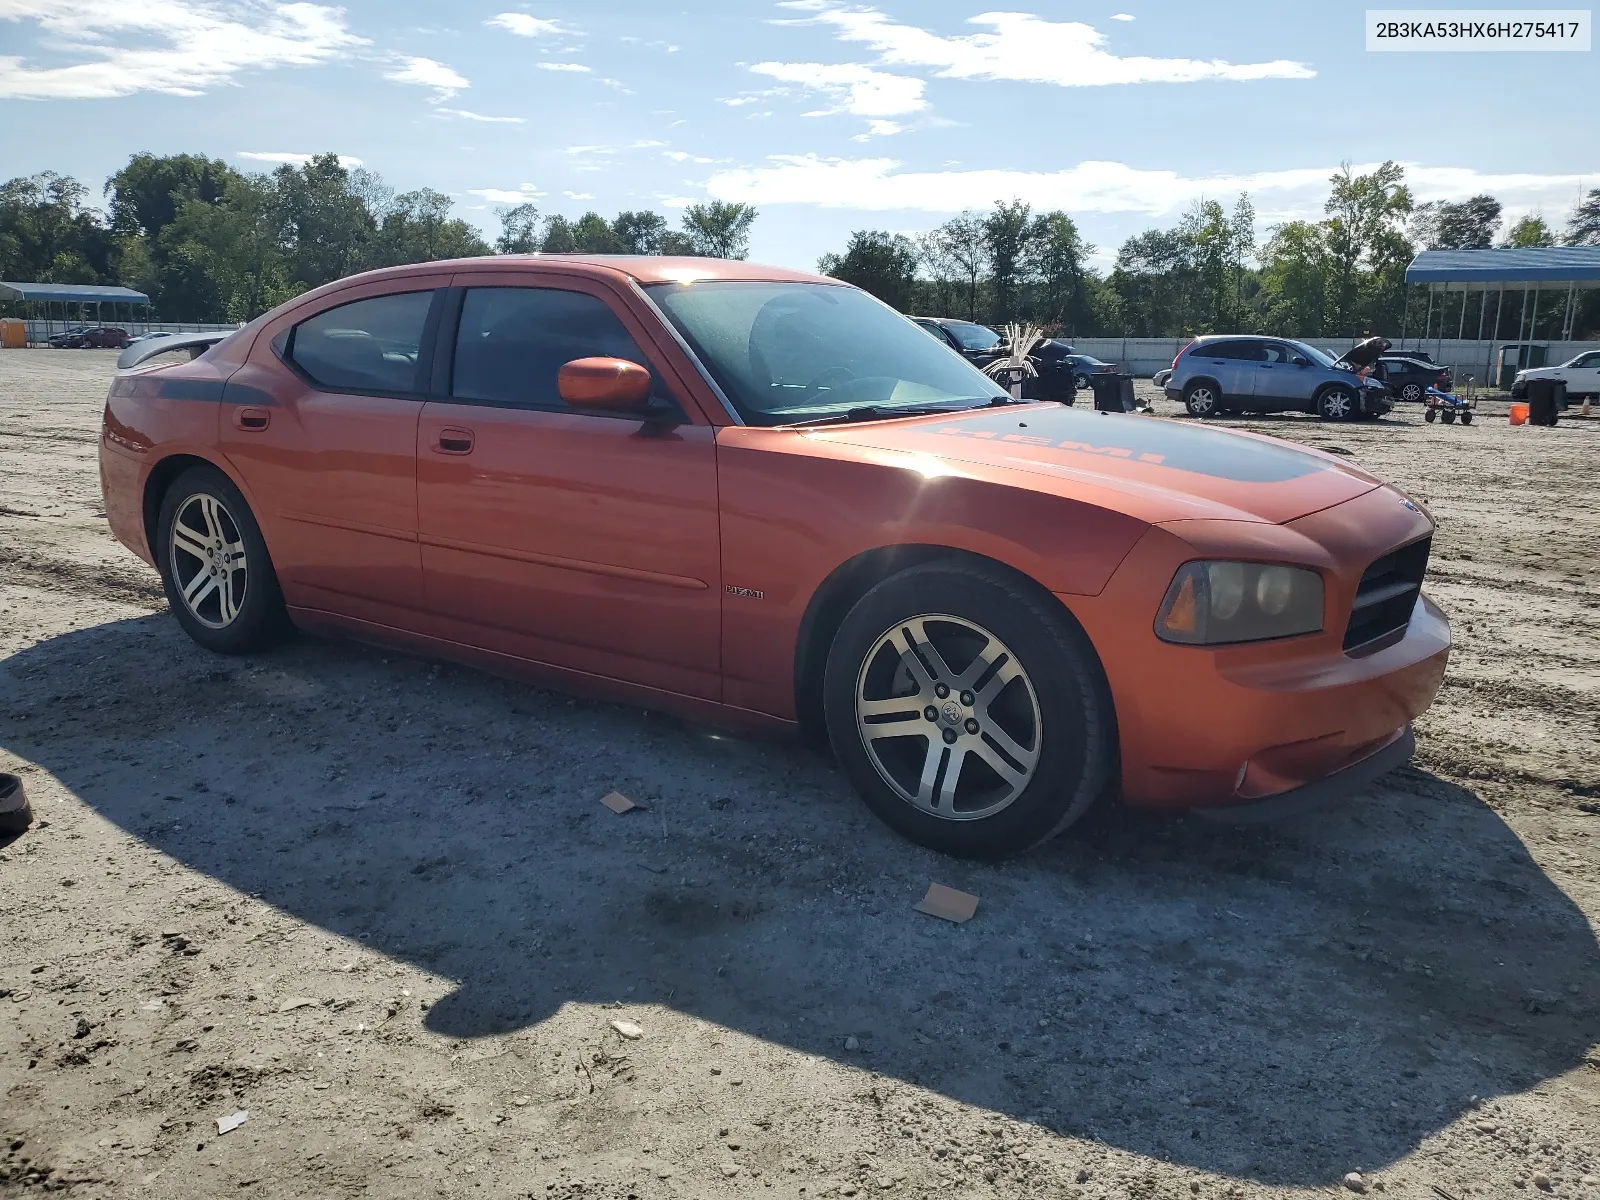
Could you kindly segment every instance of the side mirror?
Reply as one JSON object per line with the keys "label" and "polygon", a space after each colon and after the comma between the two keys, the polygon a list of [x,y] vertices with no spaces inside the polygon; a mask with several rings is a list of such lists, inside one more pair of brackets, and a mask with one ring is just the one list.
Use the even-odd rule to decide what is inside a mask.
{"label": "side mirror", "polygon": [[1294,356],[1291,361],[1296,367],[1306,367],[1310,366],[1310,360],[1302,356]]}
{"label": "side mirror", "polygon": [[651,388],[651,375],[645,368],[627,360],[609,357],[591,357],[569,361],[558,370],[558,393],[563,401],[574,408],[614,412],[642,413],[646,408]]}

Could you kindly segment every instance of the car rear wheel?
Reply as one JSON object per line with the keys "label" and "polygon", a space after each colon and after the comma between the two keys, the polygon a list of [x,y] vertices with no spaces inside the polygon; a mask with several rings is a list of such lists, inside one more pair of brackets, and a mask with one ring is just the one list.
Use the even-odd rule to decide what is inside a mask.
{"label": "car rear wheel", "polygon": [[1104,790],[1110,777],[1114,739],[1109,695],[1098,660],[1082,631],[1046,597],[980,566],[943,561],[909,569],[875,586],[848,613],[831,647],[824,676],[824,706],[829,736],[840,764],[864,800],[879,818],[912,841],[961,857],[996,858],[1019,853],[1046,840],[1081,817]]}
{"label": "car rear wheel", "polygon": [[1089,376],[1084,373],[1078,373],[1074,375],[1074,385],[1076,390],[1086,390],[1092,385]]}
{"label": "car rear wheel", "polygon": [[246,653],[263,648],[276,640],[286,626],[282,596],[264,540],[243,495],[224,474],[212,467],[195,467],[181,474],[166,492],[158,518],[158,562],[170,608],[192,639],[206,648],[221,653]]}
{"label": "car rear wheel", "polygon": [[1207,381],[1202,381],[1189,384],[1183,393],[1184,403],[1191,416],[1202,418],[1216,415],[1220,408],[1221,398],[1219,388]]}
{"label": "car rear wheel", "polygon": [[1324,420],[1334,421],[1347,420],[1355,415],[1357,406],[1354,391],[1342,385],[1335,385],[1322,393],[1318,400],[1318,411]]}
{"label": "car rear wheel", "polygon": [[1423,388],[1419,383],[1411,382],[1403,385],[1400,391],[1400,399],[1409,402],[1417,402],[1423,397]]}

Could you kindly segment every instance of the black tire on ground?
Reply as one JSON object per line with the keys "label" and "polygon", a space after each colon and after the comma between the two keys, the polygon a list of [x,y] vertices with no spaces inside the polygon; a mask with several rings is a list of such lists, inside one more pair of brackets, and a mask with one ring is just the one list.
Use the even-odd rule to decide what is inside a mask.
{"label": "black tire on ground", "polygon": [[1473,414],[1469,411],[1462,411],[1460,415],[1460,420],[1463,425],[1471,425],[1473,421]]}
{"label": "black tire on ground", "polygon": [[1422,385],[1414,382],[1403,384],[1400,390],[1399,397],[1402,401],[1416,402],[1422,399],[1424,392]]}
{"label": "black tire on ground", "polygon": [[[220,470],[206,466],[188,469],[175,479],[163,497],[156,526],[155,552],[169,606],[188,635],[200,645],[217,653],[240,654],[264,649],[279,639],[288,628],[282,595],[264,539],[242,493]],[[184,569],[193,570],[190,559],[199,562],[199,556],[173,549],[174,529],[181,511],[192,512],[189,502],[207,498],[221,508],[221,539],[244,548],[246,570],[242,590],[232,593],[235,612],[227,620],[218,606],[216,624],[201,619],[184,598],[180,581],[175,577],[175,562],[184,562]],[[212,603],[207,597],[219,597],[220,588],[199,592],[196,602],[204,608]],[[206,587],[198,575],[206,570],[203,564],[193,579]],[[186,528],[194,530],[191,518],[186,515]]]}
{"label": "black tire on ground", "polygon": [[[1100,662],[1082,629],[1050,597],[983,565],[954,558],[910,568],[874,586],[847,614],[830,647],[822,689],[827,728],[837,760],[869,808],[892,828],[914,842],[955,856],[993,859],[1022,853],[1077,822],[1107,788],[1112,777],[1116,739],[1112,704]],[[988,769],[995,757],[962,740],[967,756],[941,758],[960,731],[943,725],[968,712],[992,723],[990,727],[1035,757],[1031,777],[1022,770],[1020,790]],[[873,688],[875,679],[895,681],[891,695],[906,697],[909,709],[893,721],[907,732],[874,742],[878,756],[869,751],[857,713],[859,692]],[[966,818],[927,811],[903,793],[926,777],[930,791],[947,783],[946,773],[960,764],[948,811],[963,812],[962,785],[978,784]],[[903,630],[920,629],[936,647],[943,633],[942,660],[907,659]],[[975,671],[976,692],[951,690],[937,697],[941,665],[958,685],[963,670]],[[1026,678],[1009,680],[986,697],[994,662],[1018,665]],[[991,779],[1009,794],[993,812],[977,816],[990,802],[982,784]],[[892,783],[891,761],[907,764],[900,786]],[[991,738],[973,719],[964,726],[978,740]],[[958,699],[962,708],[947,719],[942,710]],[[1029,684],[1038,707],[1028,704]],[[899,645],[883,643],[893,632]]]}
{"label": "black tire on ground", "polygon": [[1352,419],[1357,415],[1358,402],[1354,390],[1341,384],[1335,384],[1322,392],[1317,398],[1317,411],[1324,420],[1333,421]]}
{"label": "black tire on ground", "polygon": [[1436,421],[1438,414],[1438,410],[1434,408],[1430,407],[1425,410],[1424,416],[1425,422],[1432,423]]}
{"label": "black tire on ground", "polygon": [[1199,418],[1214,416],[1222,409],[1222,399],[1220,389],[1208,380],[1198,380],[1188,384],[1183,393],[1184,403],[1190,415]]}
{"label": "black tire on ground", "polygon": [[1083,373],[1078,373],[1074,375],[1074,384],[1076,390],[1087,390],[1090,386],[1090,380],[1088,375]]}
{"label": "black tire on ground", "polygon": [[[0,836],[19,834],[25,831],[33,821],[33,814],[24,794],[21,808],[12,807],[0,812]],[[18,776],[7,773],[0,773],[0,804],[13,803],[22,791],[22,782]]]}
{"label": "black tire on ground", "polygon": [[1457,415],[1456,411],[1452,409],[1445,409],[1441,411],[1441,418],[1444,424],[1451,424],[1455,422]]}

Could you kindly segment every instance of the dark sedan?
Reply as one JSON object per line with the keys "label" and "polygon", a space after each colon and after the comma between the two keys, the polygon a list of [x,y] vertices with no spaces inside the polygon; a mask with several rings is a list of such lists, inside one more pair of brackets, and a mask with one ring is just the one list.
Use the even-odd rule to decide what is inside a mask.
{"label": "dark sedan", "polygon": [[53,348],[123,348],[129,344],[129,335],[124,329],[106,326],[83,326],[70,328],[62,333],[49,338],[47,344]]}
{"label": "dark sedan", "polygon": [[1407,352],[1403,354],[1388,354],[1381,356],[1373,366],[1371,376],[1384,383],[1388,394],[1397,399],[1412,402],[1421,402],[1430,386],[1444,392],[1451,389],[1450,370]]}
{"label": "dark sedan", "polygon": [[[1039,375],[1022,381],[1022,396],[1027,399],[1048,400],[1069,404],[1074,403],[1076,391],[1088,386],[1088,375],[1098,370],[1111,370],[1113,366],[1088,356],[1076,354],[1070,345],[1055,339],[1044,339],[1028,355]],[[1010,353],[1005,338],[990,327],[966,320],[917,316],[910,318],[934,337],[957,351],[981,370]]]}

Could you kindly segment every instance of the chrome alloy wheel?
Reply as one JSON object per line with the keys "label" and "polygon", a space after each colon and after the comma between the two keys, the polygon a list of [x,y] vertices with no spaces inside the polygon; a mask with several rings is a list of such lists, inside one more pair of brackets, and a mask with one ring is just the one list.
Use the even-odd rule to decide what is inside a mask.
{"label": "chrome alloy wheel", "polygon": [[248,566],[241,530],[222,502],[208,493],[196,493],[179,504],[173,522],[170,543],[170,571],[184,603],[195,619],[211,629],[224,629],[237,618],[245,599],[248,582]]}
{"label": "chrome alloy wheel", "polygon": [[1186,406],[1192,415],[1201,416],[1208,415],[1216,409],[1217,405],[1215,392],[1204,384],[1191,389],[1186,399]]}
{"label": "chrome alloy wheel", "polygon": [[950,615],[925,615],[901,621],[878,637],[865,658],[856,682],[856,721],[867,755],[883,779],[906,801],[930,815],[949,820],[973,820],[992,816],[1017,800],[1033,777],[1043,743],[1039,701],[1031,680],[1014,654],[995,635],[970,620]]}
{"label": "chrome alloy wheel", "polygon": [[1350,416],[1354,407],[1354,398],[1349,392],[1342,388],[1336,388],[1325,394],[1322,404],[1322,411],[1324,416],[1336,420],[1341,420]]}

